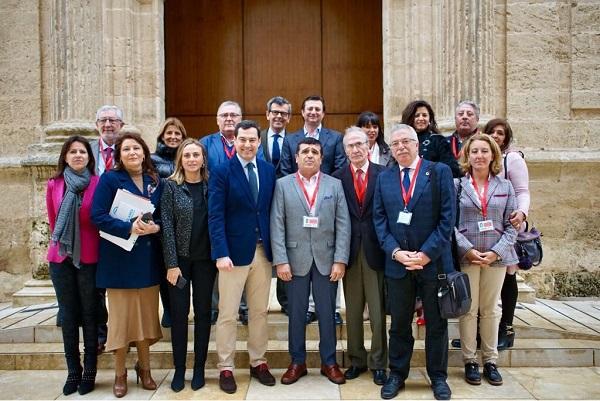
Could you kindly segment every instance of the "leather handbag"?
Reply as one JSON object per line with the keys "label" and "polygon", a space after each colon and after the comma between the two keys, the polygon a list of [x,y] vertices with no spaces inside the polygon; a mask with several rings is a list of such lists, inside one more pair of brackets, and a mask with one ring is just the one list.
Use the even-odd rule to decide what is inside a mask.
{"label": "leather handbag", "polygon": [[533,226],[529,230],[529,224],[525,222],[526,226],[524,232],[519,232],[515,244],[515,250],[519,259],[518,265],[521,270],[528,270],[532,267],[541,264],[543,257],[543,252],[541,240],[542,234]]}
{"label": "leather handbag", "polygon": [[[441,263],[437,263],[438,295],[438,304],[441,317],[445,319],[453,318],[457,318],[465,314],[470,310],[472,302],[470,284],[468,276],[464,273],[458,270],[459,266],[458,255],[455,245],[455,236],[452,234],[453,248],[453,257],[456,271],[444,274]],[[441,203],[438,181],[435,172],[435,162],[430,171],[431,176],[430,180],[432,187],[432,208],[435,212],[439,219]],[[460,196],[462,189],[459,180],[459,187],[456,204],[458,208]]]}

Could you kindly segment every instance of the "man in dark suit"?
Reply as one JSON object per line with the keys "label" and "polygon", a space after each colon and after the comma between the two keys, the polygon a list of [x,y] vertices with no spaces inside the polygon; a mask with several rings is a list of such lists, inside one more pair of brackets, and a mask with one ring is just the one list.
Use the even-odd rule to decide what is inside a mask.
{"label": "man in dark suit", "polygon": [[[347,162],[345,153],[343,147],[342,136],[339,132],[323,127],[322,122],[325,115],[325,103],[323,97],[316,95],[306,97],[302,104],[301,113],[304,120],[304,127],[293,133],[287,135],[284,141],[280,163],[278,167],[278,177],[294,173],[298,170],[298,166],[296,162],[296,153],[299,142],[306,137],[311,137],[319,140],[321,145],[322,157],[320,171],[330,175],[335,171],[345,166]],[[307,324],[316,320],[314,301],[311,294],[306,319]],[[340,312],[340,291],[336,297],[336,306],[335,321],[339,326],[343,323]]]}
{"label": "man in dark suit", "polygon": [[303,138],[296,149],[296,158],[299,168],[298,173],[278,179],[273,199],[271,224],[273,263],[277,268],[277,276],[286,282],[289,304],[289,348],[291,363],[281,379],[282,384],[292,384],[306,374],[305,316],[308,306],[309,290],[312,286],[319,323],[319,347],[321,358],[321,373],[334,383],[343,384],[345,379],[336,361],[336,332],[334,323],[335,299],[339,280],[343,277],[348,260],[350,240],[350,221],[343,189],[340,181],[319,171],[322,156],[320,142],[313,138]]}
{"label": "man in dark suit", "polygon": [[[369,150],[368,137],[361,128],[355,126],[347,129],[343,139],[344,147],[351,164],[335,172],[333,176],[341,180],[349,210],[351,222],[350,262],[343,282],[346,304],[347,333],[348,341],[348,353],[351,365],[344,374],[346,379],[354,379],[370,368],[373,374],[373,379],[376,384],[383,385],[386,380],[387,349],[386,320],[384,301],[384,270],[385,256],[379,245],[373,224],[372,205],[373,194],[378,176],[386,167],[370,162],[368,158]],[[368,305],[369,317],[372,335],[371,349],[368,355],[364,345],[363,316],[364,306]]]}
{"label": "man in dark suit", "polygon": [[425,344],[427,373],[436,399],[450,399],[452,393],[447,383],[448,341],[447,321],[440,316],[437,297],[438,287],[438,269],[446,273],[453,271],[451,247],[451,233],[454,226],[456,197],[450,168],[442,163],[433,163],[418,157],[418,137],[413,128],[399,123],[391,129],[391,148],[398,165],[381,173],[378,178],[374,196],[373,218],[378,239],[386,255],[385,274],[388,292],[391,320],[389,347],[389,377],[381,391],[381,398],[390,399],[396,396],[408,378],[414,342],[412,334],[412,323],[414,312],[415,296],[418,290],[422,299],[426,320],[426,335]]}
{"label": "man in dark suit", "polygon": [[479,123],[480,109],[476,103],[470,100],[463,100],[456,106],[455,113],[455,124],[456,130],[447,139],[454,157],[455,159],[459,160],[463,142],[479,131],[478,124]]}
{"label": "man in dark suit", "polygon": [[[270,99],[267,103],[266,117],[269,122],[269,128],[261,132],[261,146],[265,160],[272,163],[277,170],[281,156],[281,150],[286,133],[286,128],[290,120],[292,114],[292,110],[290,102],[282,96],[277,96]],[[277,278],[276,291],[277,300],[281,306],[281,310],[284,314],[288,314],[287,309],[288,303],[284,283],[281,279]]]}
{"label": "man in dark suit", "polygon": [[279,167],[280,176],[284,176],[295,172],[299,169],[295,159],[297,146],[301,139],[305,137],[312,137],[319,140],[322,146],[322,158],[321,171],[327,174],[331,174],[336,170],[342,167],[346,164],[346,158],[343,147],[341,134],[339,132],[323,127],[322,122],[325,115],[325,104],[324,99],[320,96],[310,96],[303,100],[301,112],[305,123],[303,128],[286,136],[283,145],[281,159]]}
{"label": "man in dark suit", "polygon": [[245,120],[236,125],[234,133],[236,155],[212,170],[209,180],[208,219],[213,258],[219,271],[218,283],[220,296],[219,303],[219,314],[216,326],[216,344],[220,374],[219,387],[227,393],[234,393],[237,389],[233,374],[237,332],[236,315],[243,290],[246,289],[249,314],[247,347],[250,361],[250,374],[263,384],[272,386],[276,381],[269,371],[265,356],[268,340],[267,316],[272,267],[272,257],[270,241],[270,209],[275,183],[275,169],[271,164],[257,158],[260,141],[260,131],[256,122]]}

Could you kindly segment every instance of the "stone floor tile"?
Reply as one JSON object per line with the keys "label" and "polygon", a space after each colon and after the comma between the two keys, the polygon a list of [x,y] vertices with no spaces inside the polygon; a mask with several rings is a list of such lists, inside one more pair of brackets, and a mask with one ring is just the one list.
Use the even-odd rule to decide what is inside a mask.
{"label": "stone floor tile", "polygon": [[[373,383],[371,371],[362,374],[356,379],[347,381],[344,385],[340,386],[341,399],[346,400],[380,400],[381,387]],[[433,399],[433,394],[427,381],[424,375],[424,370],[417,368],[412,368],[407,381],[405,389],[401,391],[395,399],[401,400],[408,399],[420,400],[421,399]]]}
{"label": "stone floor tile", "polygon": [[526,369],[517,369],[511,368],[507,369],[517,381],[538,399],[544,399],[548,400],[557,399],[600,399],[600,371],[596,368],[550,368],[538,369],[534,368]]}
{"label": "stone floor tile", "polygon": [[249,400],[340,400],[340,386],[330,382],[327,378],[321,375],[319,369],[308,369],[308,375],[301,378],[295,383],[290,385],[284,385],[280,383],[281,376],[285,373],[286,369],[275,369],[271,371],[277,381],[276,385],[272,387],[265,386],[261,384],[255,379],[251,380],[246,399]]}
{"label": "stone floor tile", "polygon": [[169,371],[167,377],[151,399],[155,400],[178,399],[224,400],[242,400],[246,399],[250,377],[248,370],[239,369],[234,372],[237,388],[236,394],[228,394],[222,391],[219,387],[219,371],[216,369],[206,369],[205,376],[206,383],[204,387],[196,391],[191,390],[191,381],[193,373],[193,369],[187,369],[186,374],[185,389],[178,393],[173,392],[170,388],[173,370]]}
{"label": "stone floor tile", "polygon": [[14,371],[0,371],[0,399],[55,399],[62,394],[62,388],[66,379],[66,372],[62,370],[50,371],[30,371],[16,370]]}
{"label": "stone floor tile", "polygon": [[504,384],[501,386],[491,386],[483,377],[482,367],[480,367],[482,375],[482,381],[481,385],[472,385],[467,383],[464,378],[464,368],[449,368],[448,375],[448,383],[452,391],[452,399],[534,399],[534,396],[528,391],[526,387],[521,384],[507,368],[498,367],[503,379]]}

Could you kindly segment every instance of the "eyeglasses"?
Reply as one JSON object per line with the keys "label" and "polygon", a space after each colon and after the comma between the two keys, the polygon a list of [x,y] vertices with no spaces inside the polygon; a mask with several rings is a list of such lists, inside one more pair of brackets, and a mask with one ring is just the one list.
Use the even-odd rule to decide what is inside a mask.
{"label": "eyeglasses", "polygon": [[275,116],[280,116],[285,118],[289,117],[290,113],[289,112],[273,110],[269,110],[269,112]]}
{"label": "eyeglasses", "polygon": [[219,117],[223,119],[229,119],[227,118],[234,119],[240,117],[241,117],[241,115],[237,113],[220,113],[222,114],[218,114],[218,118]]}
{"label": "eyeglasses", "polygon": [[113,118],[101,118],[97,120],[97,123],[103,125],[107,122],[108,122],[112,125],[114,125],[118,123],[122,123],[122,120]]}
{"label": "eyeglasses", "polygon": [[394,148],[398,148],[401,144],[404,148],[405,147],[409,146],[412,142],[416,142],[415,141],[414,139],[402,139],[404,140],[395,141],[390,144],[391,147]]}
{"label": "eyeglasses", "polygon": [[369,142],[367,141],[363,141],[365,142],[360,142],[349,144],[346,145],[346,148],[351,150],[356,148],[360,148],[362,146],[367,144]]}

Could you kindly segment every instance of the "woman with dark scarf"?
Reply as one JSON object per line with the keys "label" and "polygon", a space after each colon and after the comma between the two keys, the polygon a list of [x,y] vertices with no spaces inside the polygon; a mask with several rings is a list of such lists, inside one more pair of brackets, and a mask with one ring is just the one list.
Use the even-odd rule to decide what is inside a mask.
{"label": "woman with dark scarf", "polygon": [[[98,177],[94,175],[95,165],[90,144],[84,137],[71,135],[63,145],[60,153],[56,174],[47,183],[46,203],[51,235],[51,240],[47,255],[51,278],[61,310],[62,320],[61,324],[64,346],[64,352],[68,370],[68,376],[63,388],[63,394],[68,395],[77,391],[82,395],[90,392],[94,389],[97,365],[96,280],[96,269],[98,257],[99,234],[97,229],[90,219],[90,214],[93,196],[98,182]],[[80,360],[79,341],[79,326],[81,322],[84,341],[84,364],[82,369]]]}
{"label": "woman with dark scarf", "polygon": [[[160,178],[165,179],[173,174],[175,167],[175,157],[178,149],[182,142],[188,137],[183,123],[178,119],[174,117],[169,117],[161,125],[157,138],[156,151],[151,156],[152,162],[157,171]],[[164,274],[160,284],[160,295],[163,306],[163,315],[161,321],[161,325],[166,328],[171,327],[170,301],[169,294],[169,286],[166,278],[166,270],[163,265]]]}
{"label": "woman with dark scarf", "polygon": [[446,164],[451,168],[454,179],[463,175],[456,160],[453,156],[449,145],[444,136],[438,130],[434,112],[430,104],[423,100],[417,100],[408,104],[402,112],[402,123],[409,125],[414,128],[418,135],[419,143],[419,155],[427,160]]}

